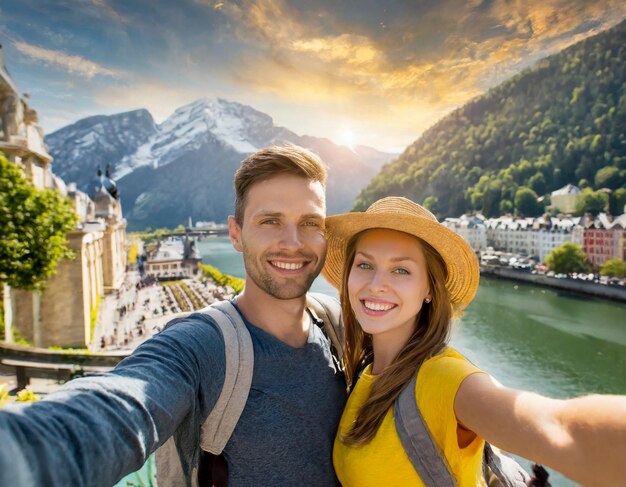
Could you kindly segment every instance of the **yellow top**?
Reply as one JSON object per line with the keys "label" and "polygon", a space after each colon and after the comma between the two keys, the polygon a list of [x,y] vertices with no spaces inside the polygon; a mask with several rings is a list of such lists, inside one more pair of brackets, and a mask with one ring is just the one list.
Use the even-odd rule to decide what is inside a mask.
{"label": "yellow top", "polygon": [[[416,388],[416,398],[419,409],[438,447],[444,454],[459,487],[486,486],[482,474],[483,439],[470,433],[469,443],[461,449],[457,432],[458,424],[454,411],[454,399],[462,381],[472,374],[483,372],[450,347],[440,354],[424,362],[417,375]],[[337,475],[343,487],[356,486],[360,487],[377,486],[424,486],[405,452],[395,429],[393,407],[388,411],[375,436],[369,443],[357,447],[346,445],[339,440],[340,436],[347,433],[360,407],[368,397],[375,378],[369,365],[362,374],[349,398],[340,422],[338,433],[334,443],[333,460]]]}

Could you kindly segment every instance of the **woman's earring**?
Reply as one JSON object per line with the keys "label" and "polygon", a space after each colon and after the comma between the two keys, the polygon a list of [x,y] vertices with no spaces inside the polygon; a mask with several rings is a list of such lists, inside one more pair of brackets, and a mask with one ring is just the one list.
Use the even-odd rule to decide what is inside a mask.
{"label": "woman's earring", "polygon": [[430,297],[426,297],[428,298],[425,298],[424,302],[427,304],[431,302],[431,298]]}

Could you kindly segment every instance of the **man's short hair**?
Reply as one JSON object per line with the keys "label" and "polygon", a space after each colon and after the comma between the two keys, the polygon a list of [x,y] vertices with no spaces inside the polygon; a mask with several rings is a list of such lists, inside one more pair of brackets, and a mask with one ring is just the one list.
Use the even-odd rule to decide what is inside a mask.
{"label": "man's short hair", "polygon": [[243,224],[243,218],[247,194],[251,186],[257,183],[282,174],[289,174],[303,177],[308,180],[321,183],[325,188],[327,176],[327,171],[326,167],[319,157],[311,151],[295,145],[288,144],[268,147],[260,150],[243,160],[234,177],[235,197],[235,219],[239,225]]}

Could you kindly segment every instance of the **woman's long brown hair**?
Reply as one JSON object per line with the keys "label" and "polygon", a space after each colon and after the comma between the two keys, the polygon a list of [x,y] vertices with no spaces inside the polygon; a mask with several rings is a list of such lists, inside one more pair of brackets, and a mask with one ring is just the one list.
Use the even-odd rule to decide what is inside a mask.
{"label": "woman's long brown hair", "polygon": [[[405,386],[417,372],[422,363],[429,358],[439,353],[445,348],[449,335],[452,312],[448,291],[445,285],[447,277],[446,265],[437,251],[421,239],[414,237],[424,253],[426,260],[431,302],[424,303],[416,319],[416,327],[408,342],[393,361],[378,375],[368,398],[361,407],[350,431],[340,439],[345,443],[355,445],[367,443],[372,439],[387,413]],[[346,264],[344,268],[340,293],[345,329],[345,338],[344,361],[349,388],[353,389],[357,374],[366,364],[372,361],[373,353],[371,336],[363,332],[351,308],[347,286],[349,274],[353,265],[358,241],[364,231],[353,237],[348,244],[346,254]]]}

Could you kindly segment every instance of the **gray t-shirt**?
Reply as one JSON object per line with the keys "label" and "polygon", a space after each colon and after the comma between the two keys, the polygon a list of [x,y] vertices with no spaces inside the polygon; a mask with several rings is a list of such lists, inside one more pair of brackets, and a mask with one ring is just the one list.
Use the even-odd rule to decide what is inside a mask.
{"label": "gray t-shirt", "polygon": [[[221,392],[224,376],[224,344],[217,326],[205,315],[196,314],[170,323],[163,331],[140,346],[112,372],[72,381],[45,400],[27,405],[11,405],[0,412],[0,485],[111,486],[125,475],[140,468],[149,455],[169,437],[174,434],[188,481],[198,459],[199,430]],[[299,350],[289,347],[248,322],[254,348],[255,364],[251,392],[241,418],[224,452],[229,465],[229,483],[230,487],[245,486],[338,485],[332,467],[332,444],[345,399],[343,377],[335,371],[327,340],[316,326],[312,326],[307,345]]]}
{"label": "gray t-shirt", "polygon": [[328,341],[319,328],[312,323],[306,345],[302,348],[290,347],[244,319],[252,338],[255,364],[250,394],[242,415],[224,452],[229,468],[229,487],[259,485],[286,486],[318,485],[323,486],[339,485],[332,466],[332,447],[337,427],[345,401],[345,383],[343,375],[334,367]]}

